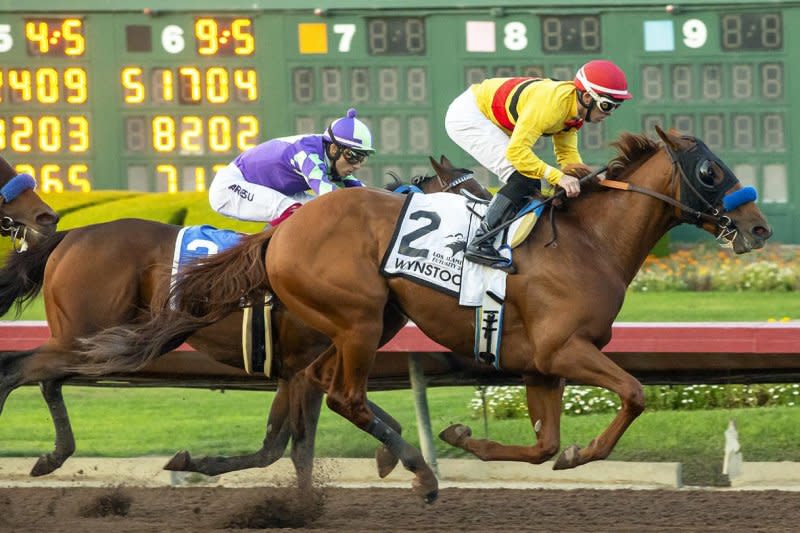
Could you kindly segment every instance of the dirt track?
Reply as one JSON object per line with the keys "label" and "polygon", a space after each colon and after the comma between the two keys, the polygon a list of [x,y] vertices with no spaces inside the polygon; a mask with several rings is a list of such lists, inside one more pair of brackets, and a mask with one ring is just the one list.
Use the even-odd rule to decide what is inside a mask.
{"label": "dirt track", "polygon": [[72,532],[99,531],[135,532],[144,531],[196,531],[286,528],[300,528],[318,531],[487,531],[688,531],[794,531],[800,521],[797,493],[790,492],[581,490],[563,491],[539,490],[489,490],[443,489],[434,505],[424,505],[408,489],[353,489],[325,488],[300,500],[295,490],[282,488],[227,489],[223,488],[15,488],[0,490],[0,531]]}

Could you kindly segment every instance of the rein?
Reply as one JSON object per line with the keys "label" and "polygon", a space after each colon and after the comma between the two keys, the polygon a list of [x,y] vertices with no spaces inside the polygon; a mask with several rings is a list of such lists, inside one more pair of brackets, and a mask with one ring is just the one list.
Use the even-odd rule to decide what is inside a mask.
{"label": "rein", "polygon": [[[690,218],[699,222],[710,222],[722,228],[723,224],[719,221],[726,219],[730,225],[730,219],[726,216],[717,216],[718,211],[714,214],[707,214],[694,209],[667,195],[629,183],[610,179],[606,179],[599,182],[599,184],[605,187],[615,189],[641,193],[660,200],[673,206],[690,216]],[[694,223],[692,220],[685,221]]]}
{"label": "rein", "polygon": [[[672,206],[679,211],[679,220],[696,225],[708,223],[719,229],[716,239],[724,245],[730,245],[735,238],[738,232],[731,218],[724,214],[710,203],[703,194],[698,191],[689,178],[679,156],[670,146],[665,144],[664,146],[672,161],[672,169],[671,182],[677,175],[680,180],[701,204],[705,209],[701,211],[671,196],[649,189],[625,182],[609,179],[605,179],[599,182],[603,187],[640,193],[655,198]],[[497,227],[483,235],[476,243],[480,243],[493,238],[527,213],[549,203],[565,195],[565,191],[561,190],[556,194],[533,205],[529,204],[512,219],[501,224]],[[581,185],[594,178],[607,170],[607,165],[597,169],[579,180]],[[553,229],[553,237],[546,246],[554,242],[556,238],[554,219],[551,212],[550,222]]]}
{"label": "rein", "polygon": [[688,177],[679,157],[670,146],[664,144],[665,148],[670,157],[672,164],[672,180],[677,174],[681,181],[701,204],[705,207],[705,211],[698,210],[670,196],[632,184],[615,180],[607,179],[600,182],[602,186],[615,189],[641,193],[662,201],[676,208],[680,213],[679,220],[696,225],[708,223],[713,225],[720,230],[716,238],[723,246],[731,244],[738,232],[730,217],[721,213],[719,209],[713,206],[697,189]]}
{"label": "rein", "polygon": [[[515,217],[499,225],[479,238],[473,240],[473,244],[478,244],[493,238],[498,234],[510,226],[528,213],[540,207],[551,203],[558,198],[564,197],[566,193],[562,188],[554,195],[540,201],[534,205],[532,203],[523,208]],[[578,182],[582,185],[596,177],[607,170],[608,166],[603,166],[593,171],[582,178]],[[551,224],[553,219],[551,218]]]}

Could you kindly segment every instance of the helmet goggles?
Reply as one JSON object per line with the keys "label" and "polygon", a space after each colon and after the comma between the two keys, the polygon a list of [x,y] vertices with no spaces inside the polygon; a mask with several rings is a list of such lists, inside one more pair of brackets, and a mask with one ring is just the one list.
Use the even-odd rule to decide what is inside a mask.
{"label": "helmet goggles", "polygon": [[369,154],[367,152],[358,150],[348,147],[339,141],[334,134],[331,126],[328,126],[327,132],[332,142],[339,148],[340,152],[348,164],[358,164],[364,162],[367,158]]}
{"label": "helmet goggles", "polygon": [[368,157],[367,153],[356,150],[346,147],[339,146],[342,151],[342,155],[346,162],[350,164],[356,164],[363,163]]}
{"label": "helmet goggles", "polygon": [[581,67],[575,77],[575,83],[578,88],[588,93],[600,111],[607,114],[612,112],[621,105],[623,101],[632,98],[627,89],[627,81],[621,69],[609,61],[601,60],[593,60]]}
{"label": "helmet goggles", "polygon": [[620,106],[622,102],[618,101],[606,96],[600,95],[593,90],[592,90],[588,85],[585,89],[594,101],[599,109],[604,113],[609,114]]}

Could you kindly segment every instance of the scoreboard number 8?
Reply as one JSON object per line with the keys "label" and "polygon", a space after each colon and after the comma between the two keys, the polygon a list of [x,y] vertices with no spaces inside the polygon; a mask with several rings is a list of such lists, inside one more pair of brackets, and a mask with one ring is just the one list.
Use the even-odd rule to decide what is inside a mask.
{"label": "scoreboard number 8", "polygon": [[505,25],[504,30],[504,44],[507,49],[514,51],[519,51],[524,49],[527,47],[528,43],[526,32],[526,27],[522,22],[514,21]]}

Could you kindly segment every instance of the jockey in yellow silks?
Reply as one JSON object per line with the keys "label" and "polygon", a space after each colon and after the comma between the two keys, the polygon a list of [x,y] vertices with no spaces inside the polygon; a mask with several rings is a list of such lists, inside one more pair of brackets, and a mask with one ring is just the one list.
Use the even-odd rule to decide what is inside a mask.
{"label": "jockey in yellow silks", "polygon": [[[477,243],[482,236],[511,218],[524,206],[527,197],[541,190],[541,179],[564,189],[569,198],[580,194],[579,180],[573,175],[564,173],[561,169],[569,166],[569,171],[581,175],[589,172],[578,151],[578,131],[585,122],[603,122],[623,101],[631,98],[624,72],[609,60],[593,60],[582,66],[572,81],[560,81],[543,78],[492,78],[471,86],[451,103],[445,118],[445,127],[450,138],[504,183],[490,204],[480,228],[467,248],[466,257],[472,261],[498,267],[508,266],[508,260],[497,252],[489,240]],[[558,168],[549,165],[533,152],[533,146],[542,135],[552,137]]]}

